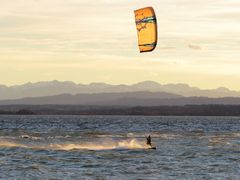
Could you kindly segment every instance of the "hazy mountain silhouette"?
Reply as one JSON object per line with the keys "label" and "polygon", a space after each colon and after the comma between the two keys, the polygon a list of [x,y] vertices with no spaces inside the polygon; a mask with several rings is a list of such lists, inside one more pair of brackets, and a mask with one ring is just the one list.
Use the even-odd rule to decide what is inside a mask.
{"label": "hazy mountain silhouette", "polygon": [[15,100],[1,100],[0,105],[14,105],[18,104],[27,105],[46,105],[50,104],[59,105],[72,105],[95,106],[158,106],[165,105],[172,106],[195,105],[213,104],[236,105],[240,105],[240,97],[213,98],[203,97],[185,97],[178,95],[168,93],[160,92],[125,92],[121,93],[110,93],[88,94],[76,94],[78,95],[64,94],[51,96],[37,97],[24,98]]}
{"label": "hazy mountain silhouette", "polygon": [[168,93],[181,95],[187,97],[197,96],[198,97],[204,96],[205,97],[240,97],[240,91],[233,91],[226,88],[222,87],[216,89],[206,90],[195,87],[192,87],[186,84],[168,84],[164,85],[151,81],[146,81],[131,85],[112,85],[104,83],[92,83],[87,85],[85,84],[77,84],[70,81],[66,81],[62,82],[54,80],[56,81],[44,82],[28,83],[21,85],[11,86],[9,87],[4,85],[0,85],[0,100],[9,99],[17,99],[25,97],[33,97],[50,96],[62,94],[78,94],[107,93],[133,92],[145,91],[154,92],[164,92]]}
{"label": "hazy mountain silhouette", "polygon": [[2,100],[0,101],[0,105],[4,105],[25,104],[27,105],[30,104],[40,105],[45,104],[68,104],[89,105],[127,105],[131,105],[135,103],[143,104],[141,103],[145,101],[147,102],[150,101],[150,103],[156,99],[158,100],[161,99],[173,99],[180,98],[183,96],[162,92],[124,92],[122,93],[111,93],[89,94],[76,94],[78,95],[64,94],[51,96],[37,97],[31,97],[13,100]]}

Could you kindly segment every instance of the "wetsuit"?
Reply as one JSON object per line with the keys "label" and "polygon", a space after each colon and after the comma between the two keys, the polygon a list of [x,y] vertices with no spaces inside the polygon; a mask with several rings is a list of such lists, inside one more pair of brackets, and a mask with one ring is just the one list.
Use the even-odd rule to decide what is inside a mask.
{"label": "wetsuit", "polygon": [[152,146],[150,134],[146,139],[147,142],[146,143],[147,145]]}

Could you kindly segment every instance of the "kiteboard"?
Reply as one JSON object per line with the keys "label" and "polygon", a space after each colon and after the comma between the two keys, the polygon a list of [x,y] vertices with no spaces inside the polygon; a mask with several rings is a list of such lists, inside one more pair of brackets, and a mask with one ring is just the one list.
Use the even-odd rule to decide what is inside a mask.
{"label": "kiteboard", "polygon": [[154,146],[149,146],[148,149],[152,149],[156,150],[156,147]]}

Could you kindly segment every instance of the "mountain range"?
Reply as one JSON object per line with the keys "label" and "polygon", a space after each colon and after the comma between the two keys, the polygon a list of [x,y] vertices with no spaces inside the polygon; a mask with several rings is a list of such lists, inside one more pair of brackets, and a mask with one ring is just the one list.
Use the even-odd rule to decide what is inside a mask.
{"label": "mountain range", "polygon": [[66,81],[60,82],[62,81],[53,80],[55,81],[45,81],[34,83],[27,83],[22,85],[8,86],[4,85],[0,85],[0,100],[17,99],[28,97],[35,97],[52,96],[64,94],[74,95],[79,94],[90,94],[113,93],[118,93],[141,92],[157,92],[173,94],[176,96],[193,97],[223,98],[224,97],[240,97],[240,91],[234,91],[224,87],[220,87],[215,89],[201,89],[196,87],[192,87],[186,84],[160,84],[156,82],[152,81],[145,81],[130,85],[126,85],[122,84],[118,85],[114,85],[103,83],[79,84],[70,81]]}
{"label": "mountain range", "polygon": [[71,82],[66,82],[52,81],[50,82],[28,83],[23,85],[7,87],[8,86],[0,86],[0,105],[72,105],[95,106],[173,106],[196,105],[214,104],[235,105],[240,105],[240,92],[230,90],[226,88],[220,88],[209,90],[204,90],[184,84],[172,84],[164,85],[151,81],[146,81],[131,85],[111,85],[103,83],[93,83],[88,85],[78,84]]}
{"label": "mountain range", "polygon": [[31,97],[19,99],[9,100],[0,100],[0,105],[70,105],[93,106],[173,106],[196,105],[206,105],[210,104],[219,105],[240,105],[240,97],[211,98],[205,97],[186,97],[169,93],[161,92],[124,92],[120,93],[110,93],[88,94],[78,94],[74,95],[68,94],[64,94],[51,96],[35,97]]}

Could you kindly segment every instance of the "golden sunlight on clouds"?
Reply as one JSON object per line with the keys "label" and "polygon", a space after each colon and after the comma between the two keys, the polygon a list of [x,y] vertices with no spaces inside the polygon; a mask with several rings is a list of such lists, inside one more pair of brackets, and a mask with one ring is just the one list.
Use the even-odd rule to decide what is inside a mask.
{"label": "golden sunlight on clouds", "polygon": [[[186,83],[203,88],[213,88],[221,86],[240,90],[240,68],[240,31],[239,16],[240,2],[236,0],[220,0],[216,1],[206,0],[201,1],[195,0],[165,0],[161,1],[125,0],[114,1],[102,0],[97,1],[77,0],[26,0],[16,0],[6,1],[0,0],[1,4],[0,11],[0,84],[18,84],[30,81],[34,82],[44,80],[71,80],[76,82],[85,83],[100,81],[116,84],[127,83],[133,83],[145,80],[152,80],[162,83]],[[137,44],[133,10],[145,6],[154,6],[158,18],[159,34],[159,43],[156,50],[151,53],[139,54]]]}

